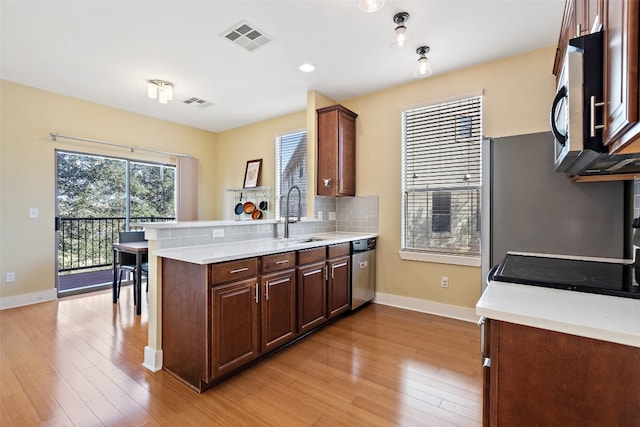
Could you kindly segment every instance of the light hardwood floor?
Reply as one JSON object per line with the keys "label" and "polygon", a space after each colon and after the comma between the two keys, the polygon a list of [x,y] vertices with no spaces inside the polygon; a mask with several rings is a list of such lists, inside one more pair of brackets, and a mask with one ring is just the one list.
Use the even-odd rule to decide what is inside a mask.
{"label": "light hardwood floor", "polygon": [[202,394],[198,394],[165,372],[151,373],[142,367],[143,349],[147,342],[146,305],[141,316],[133,316],[131,289],[125,288],[117,305],[112,305],[110,290],[0,312],[0,426],[211,426],[215,425],[238,426],[479,426],[481,422],[481,375],[478,328],[475,324],[374,304],[343,318]]}

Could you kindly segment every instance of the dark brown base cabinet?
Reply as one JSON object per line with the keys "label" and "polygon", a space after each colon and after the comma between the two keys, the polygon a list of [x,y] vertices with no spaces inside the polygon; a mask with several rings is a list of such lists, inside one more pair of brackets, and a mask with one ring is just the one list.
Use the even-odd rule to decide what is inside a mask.
{"label": "dark brown base cabinet", "polygon": [[163,368],[196,390],[201,392],[263,357],[348,311],[350,302],[350,265],[348,243],[207,265],[202,265],[162,258],[162,304]]}
{"label": "dark brown base cabinet", "polygon": [[261,306],[262,316],[262,333],[261,352],[267,352],[273,350],[287,343],[292,340],[297,336],[296,321],[296,279],[295,270],[287,270],[285,271],[262,277],[261,281],[262,297],[263,297]]}
{"label": "dark brown base cabinet", "polygon": [[327,284],[326,280],[327,268],[325,261],[298,268],[298,330],[301,335],[315,328],[324,323],[328,320],[326,299],[327,291]]}
{"label": "dark brown base cabinet", "polygon": [[483,426],[563,426],[595,427],[607,426],[628,427],[640,425],[640,348],[587,338],[495,320],[486,320],[485,325],[485,356],[490,358],[491,366],[485,369],[484,382]]}
{"label": "dark brown base cabinet", "polygon": [[347,243],[327,245],[328,267],[328,303],[329,319],[333,318],[349,310],[351,303],[351,268],[350,251],[351,245]]}
{"label": "dark brown base cabinet", "polygon": [[207,384],[213,380],[211,347],[210,342],[210,326],[212,322],[212,314],[209,290],[209,276],[210,266],[194,264],[165,258],[162,261],[162,274],[163,278],[162,295],[162,318],[163,368],[197,390],[202,390]]}
{"label": "dark brown base cabinet", "polygon": [[213,337],[212,347],[213,353],[213,379],[221,377],[239,368],[257,358],[259,354],[259,316],[258,281],[257,277],[212,288],[213,312],[211,329]]}
{"label": "dark brown base cabinet", "polygon": [[327,246],[326,248],[316,248],[303,251],[299,251],[298,268],[298,330],[301,335],[324,323],[328,320],[348,311],[350,307],[351,289],[350,271],[349,242]]}

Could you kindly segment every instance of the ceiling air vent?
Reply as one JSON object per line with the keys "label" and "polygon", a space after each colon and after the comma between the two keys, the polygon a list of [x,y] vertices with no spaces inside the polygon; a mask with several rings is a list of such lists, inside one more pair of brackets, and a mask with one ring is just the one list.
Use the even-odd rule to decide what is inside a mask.
{"label": "ceiling air vent", "polygon": [[224,32],[221,36],[251,52],[271,41],[271,38],[262,31],[258,29],[254,26],[243,21],[235,25],[230,29]]}
{"label": "ceiling air vent", "polygon": [[184,101],[185,104],[200,108],[206,108],[212,105],[213,105],[213,103],[196,97],[192,97]]}

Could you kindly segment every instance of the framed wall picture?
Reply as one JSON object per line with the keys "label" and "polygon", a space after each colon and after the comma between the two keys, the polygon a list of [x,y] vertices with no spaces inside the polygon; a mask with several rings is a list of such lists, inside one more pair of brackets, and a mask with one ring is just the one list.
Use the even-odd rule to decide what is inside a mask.
{"label": "framed wall picture", "polygon": [[252,188],[257,187],[259,181],[262,163],[262,159],[253,160],[247,161],[244,180],[243,188]]}

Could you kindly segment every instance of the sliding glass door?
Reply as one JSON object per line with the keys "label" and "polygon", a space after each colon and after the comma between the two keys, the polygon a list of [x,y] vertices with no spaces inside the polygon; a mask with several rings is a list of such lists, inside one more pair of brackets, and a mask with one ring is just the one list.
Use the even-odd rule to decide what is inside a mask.
{"label": "sliding glass door", "polygon": [[57,151],[56,214],[58,275],[57,280],[58,295],[68,295],[110,286],[111,281],[112,243],[117,239],[119,231],[130,230],[130,222],[173,220],[175,216],[176,184],[176,171],[173,165],[140,162],[125,159],[61,151]]}

